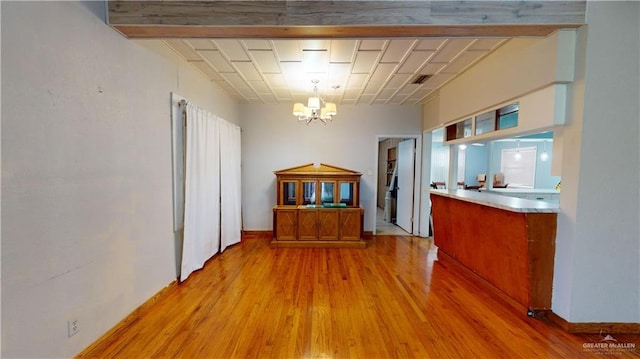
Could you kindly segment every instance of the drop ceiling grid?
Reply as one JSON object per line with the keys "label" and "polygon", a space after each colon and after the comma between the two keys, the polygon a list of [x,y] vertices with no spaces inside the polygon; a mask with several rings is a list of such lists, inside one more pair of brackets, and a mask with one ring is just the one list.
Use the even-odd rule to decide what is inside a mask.
{"label": "drop ceiling grid", "polygon": [[[508,40],[501,38],[458,38],[452,39],[438,38],[416,39],[320,39],[316,40],[200,39],[164,40],[166,44],[238,101],[244,103],[283,103],[304,102],[313,92],[312,79],[320,80],[318,87],[320,95],[327,100],[341,104],[421,104],[436,90],[463,72],[482,58],[504,44]],[[430,75],[424,84],[411,83],[419,75]]]}

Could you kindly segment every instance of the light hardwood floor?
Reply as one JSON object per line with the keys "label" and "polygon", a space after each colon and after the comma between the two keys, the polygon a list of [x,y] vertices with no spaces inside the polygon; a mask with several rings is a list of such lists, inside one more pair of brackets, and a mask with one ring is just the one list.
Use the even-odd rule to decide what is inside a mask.
{"label": "light hardwood floor", "polygon": [[[269,236],[244,236],[242,242],[210,260],[204,269],[193,274],[187,281],[172,288],[153,305],[129,317],[127,321],[83,352],[80,357],[109,358],[470,358],[603,358],[602,352],[589,352],[583,348],[585,343],[600,343],[603,335],[571,335],[543,320],[531,318],[454,268],[437,261],[431,240],[406,236],[375,236],[366,249],[271,249]],[[640,348],[640,336],[613,336],[620,342],[631,342]],[[613,357],[639,357],[638,349],[617,352]]]}

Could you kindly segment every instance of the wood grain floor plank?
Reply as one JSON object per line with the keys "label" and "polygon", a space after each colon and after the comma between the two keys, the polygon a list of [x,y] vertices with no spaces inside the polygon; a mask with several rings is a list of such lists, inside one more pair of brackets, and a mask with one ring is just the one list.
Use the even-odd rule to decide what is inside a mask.
{"label": "wood grain floor plank", "polygon": [[[607,353],[586,351],[582,344],[602,341],[602,335],[572,335],[547,321],[527,317],[525,312],[468,275],[445,262],[439,261],[431,240],[407,236],[377,236],[370,240],[367,249],[327,249],[269,248],[270,237],[253,234],[207,262],[204,268],[161,298],[144,313],[124,323],[110,335],[103,338],[77,356],[83,358],[468,358],[599,358],[607,357],[640,358],[639,349]],[[619,342],[633,343],[640,348],[640,335],[614,335]]]}

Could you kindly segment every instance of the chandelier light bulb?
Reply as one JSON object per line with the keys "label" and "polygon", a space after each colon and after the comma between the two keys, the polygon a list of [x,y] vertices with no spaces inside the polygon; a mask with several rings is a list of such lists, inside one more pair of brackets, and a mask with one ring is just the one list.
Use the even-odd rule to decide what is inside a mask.
{"label": "chandelier light bulb", "polygon": [[[313,88],[313,96],[308,97],[307,106],[301,103],[295,103],[293,107],[292,114],[298,118],[298,122],[306,122],[307,125],[316,120],[324,123],[324,124],[333,119],[333,116],[337,115],[337,107],[335,103],[329,102],[325,102],[323,98],[319,96],[317,85],[320,80],[312,80]],[[341,86],[333,86],[334,91]]]}

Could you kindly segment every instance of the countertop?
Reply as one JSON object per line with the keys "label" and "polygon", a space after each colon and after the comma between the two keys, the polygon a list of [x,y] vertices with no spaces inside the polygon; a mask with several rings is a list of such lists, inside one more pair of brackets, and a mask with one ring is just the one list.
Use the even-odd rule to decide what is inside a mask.
{"label": "countertop", "polygon": [[480,192],[473,190],[449,190],[443,189],[429,191],[433,195],[443,196],[481,205],[492,207],[514,212],[527,213],[557,213],[559,210],[559,204],[553,203],[536,200],[531,200],[507,196],[494,193]]}
{"label": "countertop", "polygon": [[488,192],[493,192],[505,194],[515,194],[513,193],[522,194],[559,194],[561,191],[554,189],[546,189],[524,188],[494,188],[490,190],[484,188],[480,188],[479,191]]}

